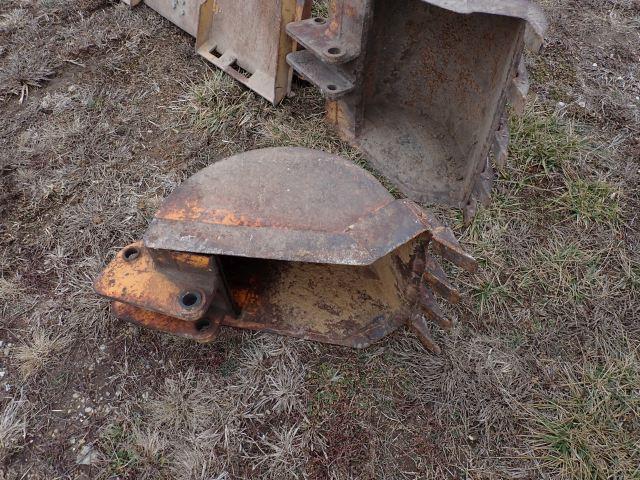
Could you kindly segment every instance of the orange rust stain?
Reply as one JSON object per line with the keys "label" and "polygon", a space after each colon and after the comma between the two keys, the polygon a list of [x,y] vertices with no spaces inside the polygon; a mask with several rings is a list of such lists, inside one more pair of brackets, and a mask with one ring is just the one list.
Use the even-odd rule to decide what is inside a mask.
{"label": "orange rust stain", "polygon": [[156,215],[160,218],[163,218],[171,220],[197,220],[208,210],[197,203],[195,200],[186,200],[181,207],[173,209],[168,209],[161,214]]}
{"label": "orange rust stain", "polygon": [[239,215],[232,211],[224,209],[208,209],[188,203],[184,207],[168,210],[157,215],[157,218],[176,221],[195,221],[210,224],[214,224],[230,226],[248,226],[257,227],[264,226],[268,223],[261,219],[252,218],[246,215]]}
{"label": "orange rust stain", "polygon": [[210,266],[211,258],[210,256],[206,255],[195,254],[183,252],[170,252],[175,262],[178,264],[200,270],[208,270]]}

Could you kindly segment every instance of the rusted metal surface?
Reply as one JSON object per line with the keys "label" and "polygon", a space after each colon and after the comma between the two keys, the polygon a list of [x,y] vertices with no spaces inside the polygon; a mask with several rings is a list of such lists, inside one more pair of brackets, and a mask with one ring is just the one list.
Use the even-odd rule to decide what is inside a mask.
{"label": "rusted metal surface", "polygon": [[328,19],[311,19],[288,25],[287,32],[308,50],[303,55],[297,51],[286,58],[296,71],[327,93],[327,85],[354,85],[328,93],[327,118],[343,137],[361,148],[373,165],[414,201],[438,203],[467,208],[475,202],[486,200],[491,187],[492,171],[487,159],[496,132],[500,127],[506,102],[510,99],[520,107],[528,84],[521,57],[527,27],[539,41],[545,29],[544,15],[536,5],[526,0],[331,0]]}
{"label": "rusted metal surface", "polygon": [[368,265],[424,231],[423,220],[409,200],[397,200],[370,174],[342,157],[302,148],[269,148],[248,152],[217,162],[194,175],[164,201],[144,237],[144,242],[149,248],[294,261],[357,265]]}
{"label": "rusted metal surface", "polygon": [[[291,71],[286,61],[286,55],[295,50],[295,42],[284,33],[286,24],[307,18],[310,13],[311,0],[277,0],[266,2],[259,0],[144,0],[144,3],[191,35],[196,38],[196,51],[204,58],[274,104],[279,103],[290,91]],[[141,0],[128,0],[131,7],[139,4]]]}
{"label": "rusted metal surface", "polygon": [[195,340],[203,343],[212,341],[217,337],[219,330],[219,323],[214,323],[221,318],[218,316],[215,320],[205,316],[197,321],[186,321],[177,318],[143,309],[123,302],[112,301],[112,311],[115,316],[119,318],[144,327],[172,334],[178,336]]}
{"label": "rusted metal surface", "polygon": [[[213,293],[216,288],[216,276],[211,257],[200,255],[189,255],[191,264],[196,266],[184,268],[184,264],[167,265],[153,259],[154,251],[146,248],[142,242],[137,242],[121,250],[96,281],[95,288],[101,295],[114,300],[124,300],[128,303],[144,309],[161,313],[184,320],[197,320],[204,315],[213,299]],[[158,256],[169,255],[174,252],[159,252]],[[186,301],[182,300],[187,294]]]}
{"label": "rusted metal surface", "polygon": [[[432,289],[446,299],[458,302],[459,296],[430,252],[436,253],[471,271],[476,262],[465,253],[448,229],[410,200],[395,200],[371,174],[340,157],[302,148],[276,148],[248,152],[213,164],[184,182],[162,205],[142,241],[124,248],[95,282],[96,292],[112,300],[115,315],[147,327],[203,341],[214,340],[220,326],[259,330],[363,349],[406,324],[417,332],[424,345],[437,352],[437,347],[428,337],[426,318],[446,329],[452,325],[439,308]],[[198,303],[186,309],[181,294],[200,292]],[[133,247],[137,253],[134,259],[126,257]]]}
{"label": "rusted metal surface", "polygon": [[353,90],[355,86],[354,82],[348,78],[345,74],[328,64],[317,61],[317,59],[308,49],[291,53],[287,57],[287,61],[292,65],[294,65],[299,76],[311,82],[322,91],[323,95],[329,100],[335,100],[343,96]]}
{"label": "rusted metal surface", "polygon": [[202,3],[196,46],[197,52],[209,61],[274,104],[278,103],[289,93],[290,81],[290,69],[286,61],[286,55],[294,50],[294,41],[284,33],[286,24],[299,20],[308,14],[308,2],[297,2],[293,0],[278,0],[266,2],[259,0],[207,0]]}
{"label": "rusted metal surface", "polygon": [[142,0],[145,4],[186,32],[195,37],[197,32],[199,12],[201,0]]}

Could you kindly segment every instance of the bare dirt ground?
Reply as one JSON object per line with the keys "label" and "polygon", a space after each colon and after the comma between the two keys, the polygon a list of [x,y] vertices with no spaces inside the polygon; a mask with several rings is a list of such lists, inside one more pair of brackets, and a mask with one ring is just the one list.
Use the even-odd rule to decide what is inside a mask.
{"label": "bare dirt ground", "polygon": [[228,329],[211,345],[199,345],[131,326],[110,317],[108,304],[93,294],[91,281],[120,248],[140,236],[162,199],[186,177],[228,154],[262,146],[301,145],[341,153],[364,165],[364,159],[323,125],[323,103],[312,88],[298,84],[293,96],[276,109],[212,69],[193,53],[193,40],[144,6],[134,10],[106,0],[1,0],[0,19],[0,479],[135,478],[217,479],[248,478],[390,478],[521,478],[640,479],[640,221],[640,4],[635,0],[546,0],[551,29],[541,54],[528,59],[534,85],[526,114],[513,122],[510,165],[500,173],[492,205],[482,209],[472,225],[463,230],[459,212],[439,210],[481,262],[481,272],[473,276],[452,271],[468,299],[451,313],[457,324],[451,334],[434,333],[443,349],[441,356],[427,354],[414,337],[401,331],[364,352]]}

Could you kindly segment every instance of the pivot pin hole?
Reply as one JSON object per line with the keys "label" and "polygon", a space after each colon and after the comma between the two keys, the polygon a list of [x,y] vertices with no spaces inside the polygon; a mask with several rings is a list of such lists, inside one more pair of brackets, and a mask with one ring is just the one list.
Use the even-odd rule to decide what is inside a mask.
{"label": "pivot pin hole", "polygon": [[197,331],[201,331],[206,329],[210,327],[211,323],[209,319],[204,318],[199,320],[195,323],[195,327]]}
{"label": "pivot pin hole", "polygon": [[181,294],[179,298],[180,304],[183,307],[188,309],[196,307],[202,302],[202,295],[198,292],[193,291],[189,291]]}
{"label": "pivot pin hole", "polygon": [[126,261],[130,261],[134,260],[139,257],[140,253],[140,250],[136,247],[127,247],[123,252],[123,257]]}

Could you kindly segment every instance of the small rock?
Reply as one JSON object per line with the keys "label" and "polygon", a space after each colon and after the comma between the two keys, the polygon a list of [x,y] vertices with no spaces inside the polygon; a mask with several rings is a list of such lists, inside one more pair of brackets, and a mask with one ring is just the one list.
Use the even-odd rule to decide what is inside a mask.
{"label": "small rock", "polygon": [[93,447],[92,445],[88,444],[83,446],[77,456],[76,461],[77,465],[91,465],[97,463],[99,459],[99,455],[97,451]]}
{"label": "small rock", "polygon": [[91,407],[86,407],[84,410],[85,413],[89,414],[93,412],[93,408]]}
{"label": "small rock", "polygon": [[101,351],[105,351],[107,347],[105,344],[101,344],[99,347],[99,348]]}
{"label": "small rock", "polygon": [[578,104],[579,107],[584,108],[586,107],[586,102],[584,101],[579,101]]}
{"label": "small rock", "polygon": [[77,393],[73,393],[72,396],[72,398],[76,399],[79,398],[80,394],[79,396],[79,393],[75,392]]}
{"label": "small rock", "polygon": [[52,105],[52,101],[50,96],[48,94],[41,100],[40,104],[40,108],[44,110],[46,110],[50,109]]}
{"label": "small rock", "polygon": [[0,378],[2,378],[6,375],[6,371],[0,371]]}

